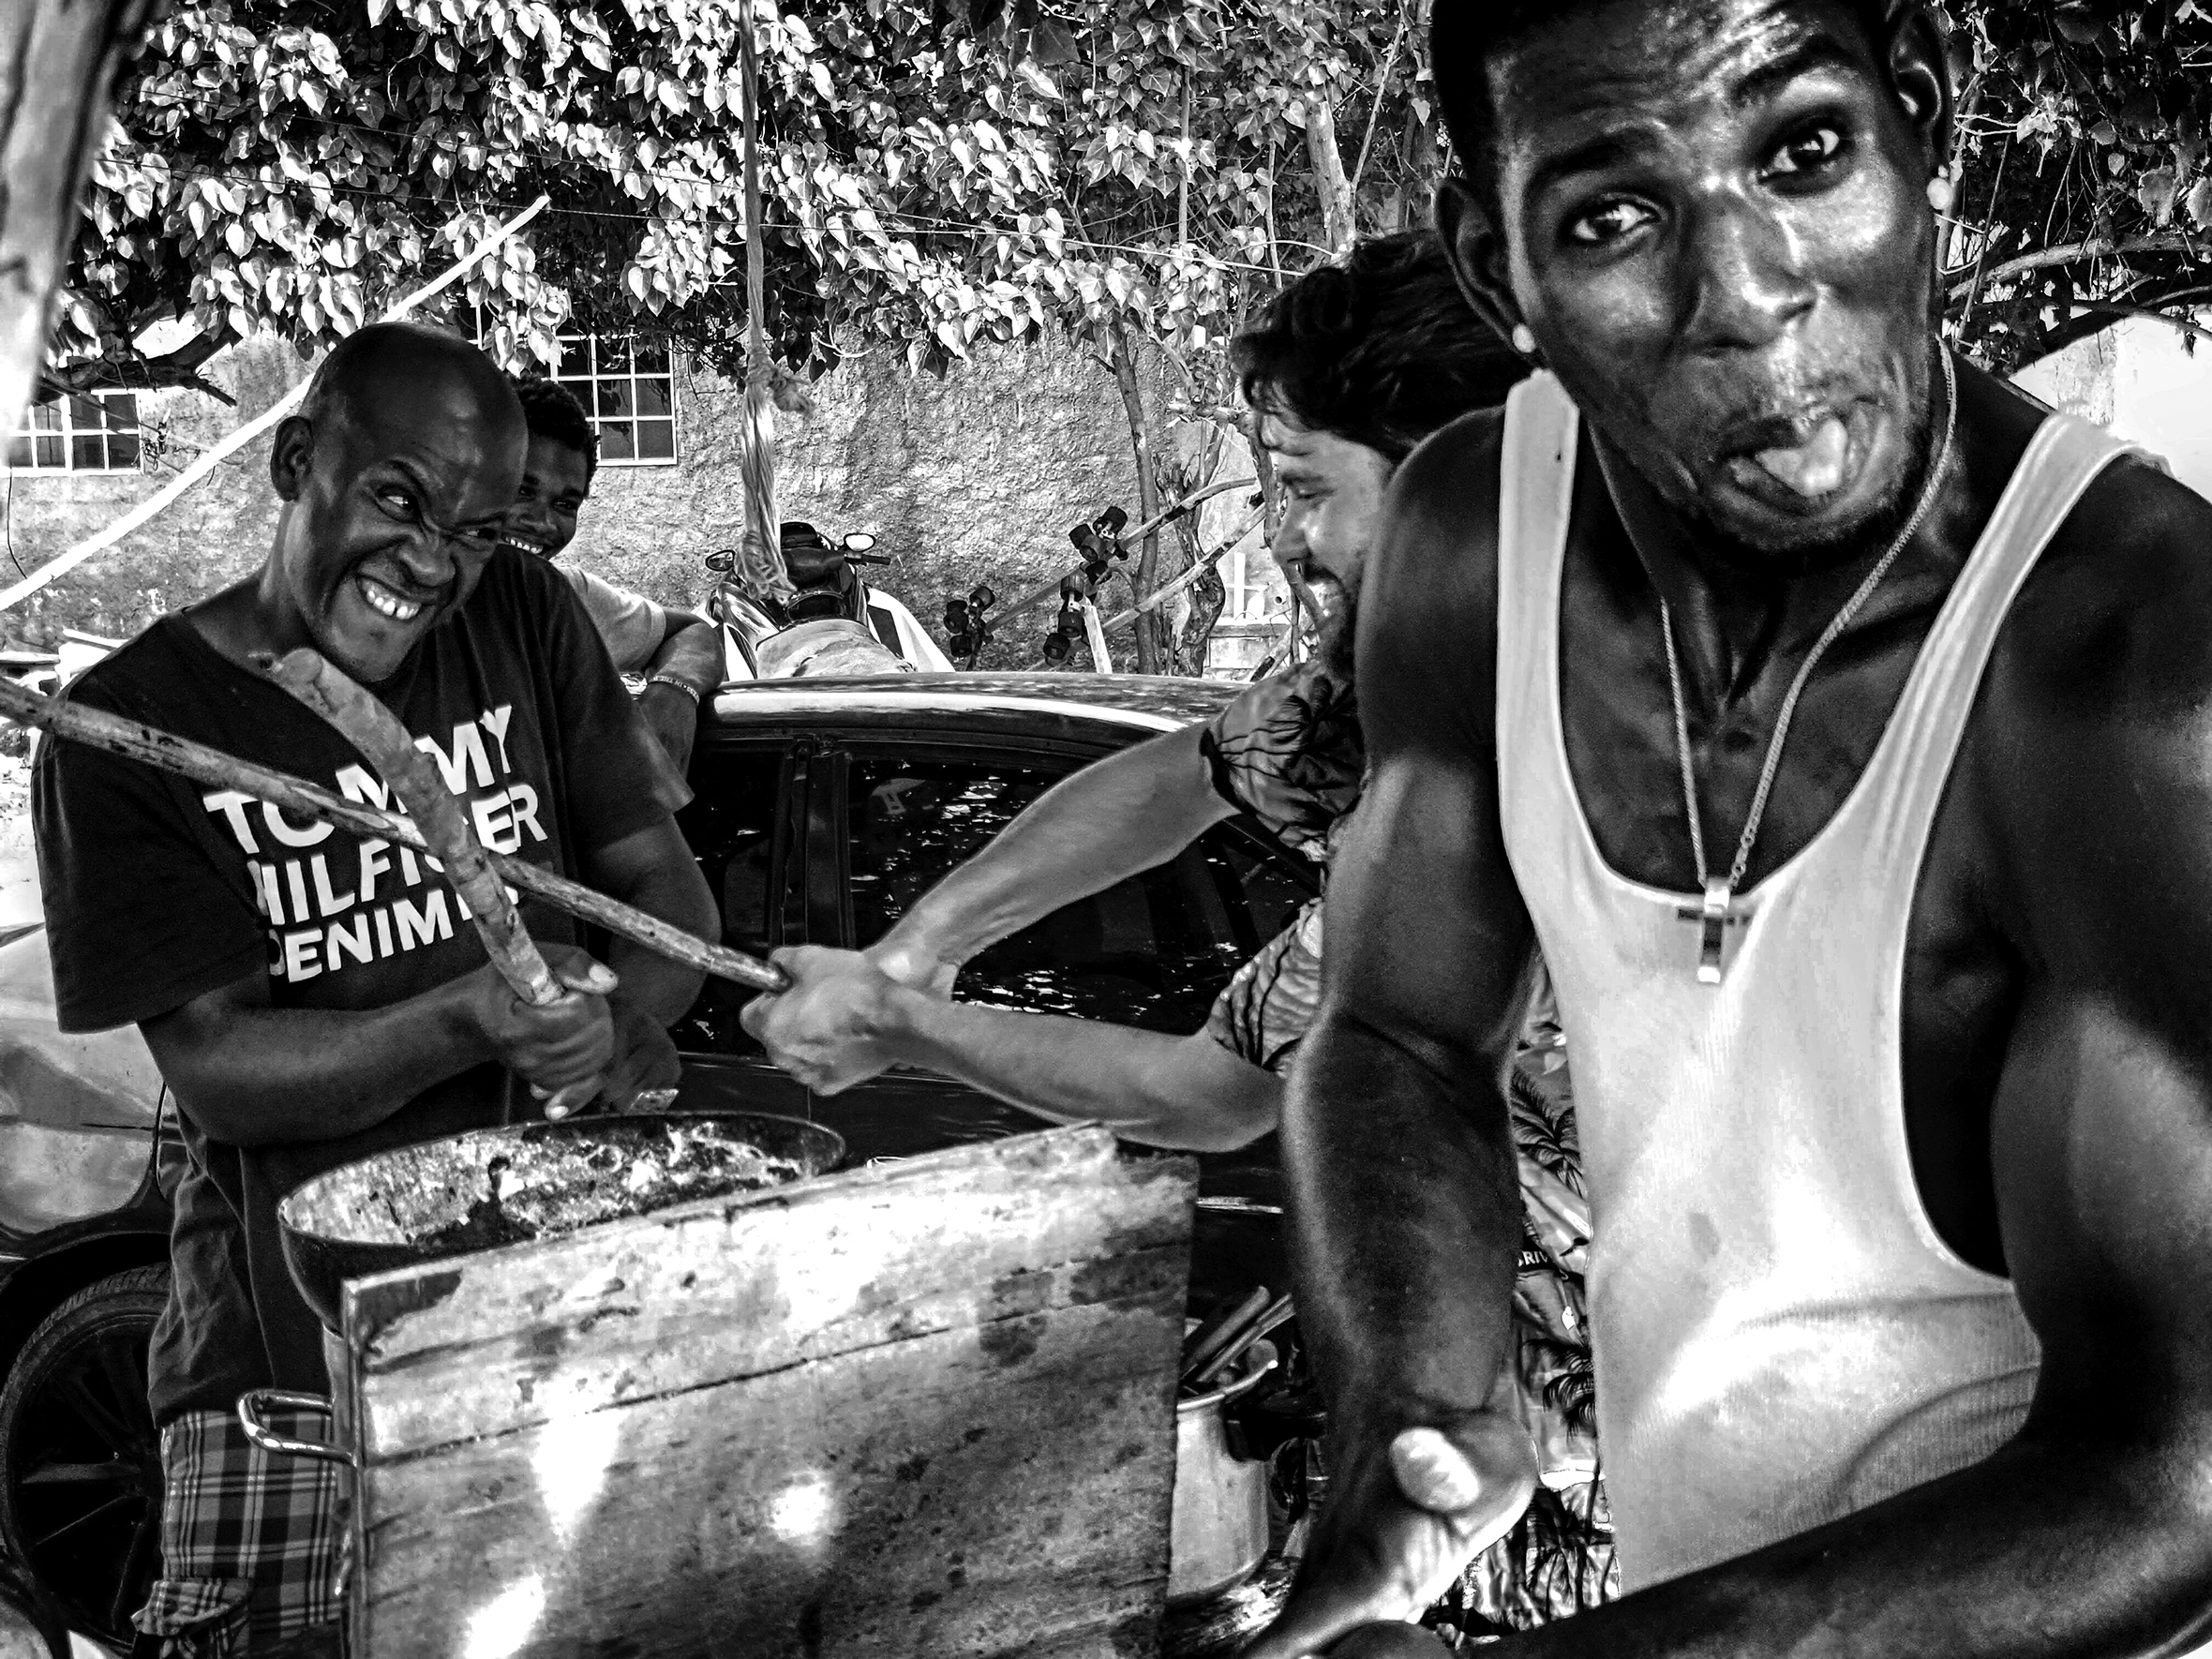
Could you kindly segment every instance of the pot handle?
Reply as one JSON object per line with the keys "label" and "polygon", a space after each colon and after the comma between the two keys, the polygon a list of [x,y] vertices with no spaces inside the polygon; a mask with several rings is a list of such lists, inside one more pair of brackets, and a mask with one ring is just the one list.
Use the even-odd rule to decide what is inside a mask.
{"label": "pot handle", "polygon": [[327,1397],[270,1389],[254,1389],[240,1395],[237,1404],[237,1417],[246,1435],[254,1445],[269,1453],[300,1457],[352,1467],[354,1460],[350,1453],[323,1442],[297,1440],[277,1434],[262,1421],[258,1413],[272,1407],[329,1412],[332,1403]]}
{"label": "pot handle", "polygon": [[1267,1352],[1262,1363],[1252,1368],[1245,1374],[1220,1388],[1220,1401],[1225,1406],[1234,1402],[1252,1390],[1277,1369],[1278,1363],[1271,1344],[1253,1343],[1254,1351],[1265,1345]]}

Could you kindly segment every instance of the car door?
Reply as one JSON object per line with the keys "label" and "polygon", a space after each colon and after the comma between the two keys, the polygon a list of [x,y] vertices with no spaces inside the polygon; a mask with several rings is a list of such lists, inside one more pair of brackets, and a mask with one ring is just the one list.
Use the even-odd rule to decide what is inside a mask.
{"label": "car door", "polygon": [[[812,739],[763,738],[708,732],[689,773],[695,798],[677,817],[719,910],[724,944],[758,955],[810,936],[808,871],[808,804],[818,798],[810,782],[817,747]],[[679,1108],[763,1111],[801,1117],[807,1113],[807,1091],[770,1064],[758,1044],[742,1030],[737,1015],[753,993],[731,982],[710,978],[689,1013],[670,1030],[683,1059]],[[816,879],[812,907],[827,921],[835,919],[836,904]]]}
{"label": "car door", "polygon": [[[1314,874],[1245,825],[1222,824],[1171,861],[1067,905],[973,958],[955,987],[957,998],[1184,1035],[1200,1029],[1230,976],[1293,917],[1318,887]],[[982,847],[1043,792],[1090,757],[1062,750],[852,734],[815,774],[814,788],[832,794],[830,817],[843,901],[839,936],[858,948],[873,943],[927,889]],[[904,1068],[841,1096],[813,1098],[809,1114],[843,1134],[857,1158],[899,1158],[955,1143],[1036,1129],[1040,1121],[948,1077]],[[1282,1203],[1273,1135],[1248,1148],[1201,1158],[1203,1201],[1195,1281],[1283,1284],[1278,1233],[1269,1213]]]}

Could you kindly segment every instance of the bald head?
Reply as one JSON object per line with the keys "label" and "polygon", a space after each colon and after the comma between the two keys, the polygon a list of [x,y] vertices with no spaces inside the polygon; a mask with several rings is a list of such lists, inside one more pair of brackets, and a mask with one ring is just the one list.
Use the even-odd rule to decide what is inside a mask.
{"label": "bald head", "polygon": [[387,428],[394,422],[462,422],[486,427],[489,436],[510,428],[517,436],[525,431],[522,411],[509,381],[484,353],[449,330],[410,321],[371,323],[339,342],[318,367],[302,408],[302,416],[321,430],[344,426],[369,432]]}

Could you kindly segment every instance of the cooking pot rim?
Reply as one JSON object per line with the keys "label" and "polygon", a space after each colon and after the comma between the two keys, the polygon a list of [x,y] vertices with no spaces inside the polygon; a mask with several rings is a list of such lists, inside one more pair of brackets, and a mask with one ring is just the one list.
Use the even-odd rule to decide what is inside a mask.
{"label": "cooking pot rim", "polygon": [[819,1173],[833,1172],[844,1162],[847,1149],[844,1137],[826,1126],[786,1113],[717,1109],[677,1111],[567,1119],[558,1123],[539,1120],[488,1127],[375,1152],[321,1172],[295,1186],[280,1199],[276,1210],[280,1229],[306,1238],[343,1244],[373,1243],[344,1234],[315,1231],[297,1222],[295,1202],[302,1194],[336,1177],[396,1152],[441,1143],[467,1142],[539,1128],[582,1129],[597,1123],[646,1126],[688,1122],[763,1122],[797,1126],[816,1136],[827,1137],[829,1156]]}
{"label": "cooking pot rim", "polygon": [[1244,1368],[1236,1377],[1206,1393],[1178,1399],[1176,1403],[1177,1417],[1201,1412],[1227,1404],[1249,1392],[1277,1368],[1278,1360],[1272,1343],[1263,1339],[1255,1342],[1237,1363]]}

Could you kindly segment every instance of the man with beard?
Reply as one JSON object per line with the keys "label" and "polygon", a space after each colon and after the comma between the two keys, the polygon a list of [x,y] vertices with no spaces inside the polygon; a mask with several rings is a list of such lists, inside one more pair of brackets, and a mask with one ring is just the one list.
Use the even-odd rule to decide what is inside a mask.
{"label": "man with beard", "polygon": [[[1054,1121],[1103,1121],[1132,1142],[1203,1150],[1238,1148],[1275,1129],[1287,1072],[1319,1002],[1323,904],[1315,899],[1232,980],[1202,1032],[1184,1037],[947,1001],[955,973],[977,953],[1072,901],[1171,859],[1211,827],[1241,811],[1323,869],[1360,795],[1366,755],[1351,683],[1351,609],[1389,478],[1416,442],[1457,416],[1499,403],[1526,368],[1467,307],[1435,237],[1412,233],[1372,240],[1286,289],[1257,329],[1233,341],[1233,357],[1287,503],[1271,552],[1322,617],[1320,654],[1252,686],[1213,721],[1158,737],[1083,770],[1039,800],[981,853],[930,891],[864,954],[801,946],[778,953],[794,989],[752,1002],[742,1019],[777,1062],[816,1090],[836,1094],[899,1064],[937,1070]],[[1587,1421],[1578,1275],[1587,1226],[1572,1170],[1572,1108],[1558,1052],[1540,1026],[1517,1083],[1516,1116],[1532,1146],[1520,1168],[1528,1194],[1520,1413],[1546,1448],[1547,1492],[1530,1526],[1477,1564],[1438,1617],[1471,1628],[1524,1627],[1602,1598],[1613,1580]]]}
{"label": "man with beard", "polygon": [[[153,1337],[149,1387],[166,1475],[161,1577],[136,1621],[143,1654],[227,1655],[336,1617],[336,1480],[327,1464],[266,1455],[247,1442],[232,1413],[241,1392],[264,1387],[328,1395],[319,1326],[286,1271],[274,1210],[283,1194],[322,1171],[394,1147],[504,1123],[534,1109],[516,1084],[551,1098],[548,1112],[674,1084],[679,1067],[664,1027],[690,1004],[700,977],[618,940],[605,966],[582,953],[568,918],[524,901],[522,916],[569,994],[547,1008],[524,1006],[496,973],[443,877],[418,855],[72,743],[42,745],[32,797],[60,1024],[68,1032],[137,1024],[176,1099],[189,1166],[174,1198],[171,1301]],[[694,933],[712,930],[712,904],[671,817],[653,797],[652,742],[564,583],[542,562],[499,544],[525,456],[522,411],[494,366],[456,337],[413,324],[375,324],[342,341],[321,366],[301,412],[276,427],[269,473],[282,506],[265,564],[252,576],[157,623],[74,683],[71,697],[386,805],[388,790],[340,736],[259,671],[266,658],[309,646],[376,693],[432,757],[489,845],[575,877]]]}
{"label": "man with beard", "polygon": [[1325,997],[1285,1107],[1304,1322],[1333,1406],[1333,1486],[1298,1593],[1252,1659],[1436,1650],[1431,1637],[1368,1622],[1406,1619],[1517,1510],[1532,1471],[1519,1427],[1489,1409],[1518,1239],[1504,1077],[1538,946],[1577,1066],[1577,1127],[1596,1230],[1588,1278],[1605,1467],[1627,1594],[1504,1651],[1632,1654],[2111,1655],[2189,1652],[2212,1616],[2212,509],[2098,431],[2043,410],[1950,354],[1937,335],[1935,216],[1949,208],[1952,102],[1938,30],[1919,0],[1458,0],[1437,9],[1432,63],[1464,175],[1443,188],[1439,221],[1471,297],[1546,373],[1430,442],[1399,471],[1362,601],[1359,686],[1373,776],[1333,879]]}

